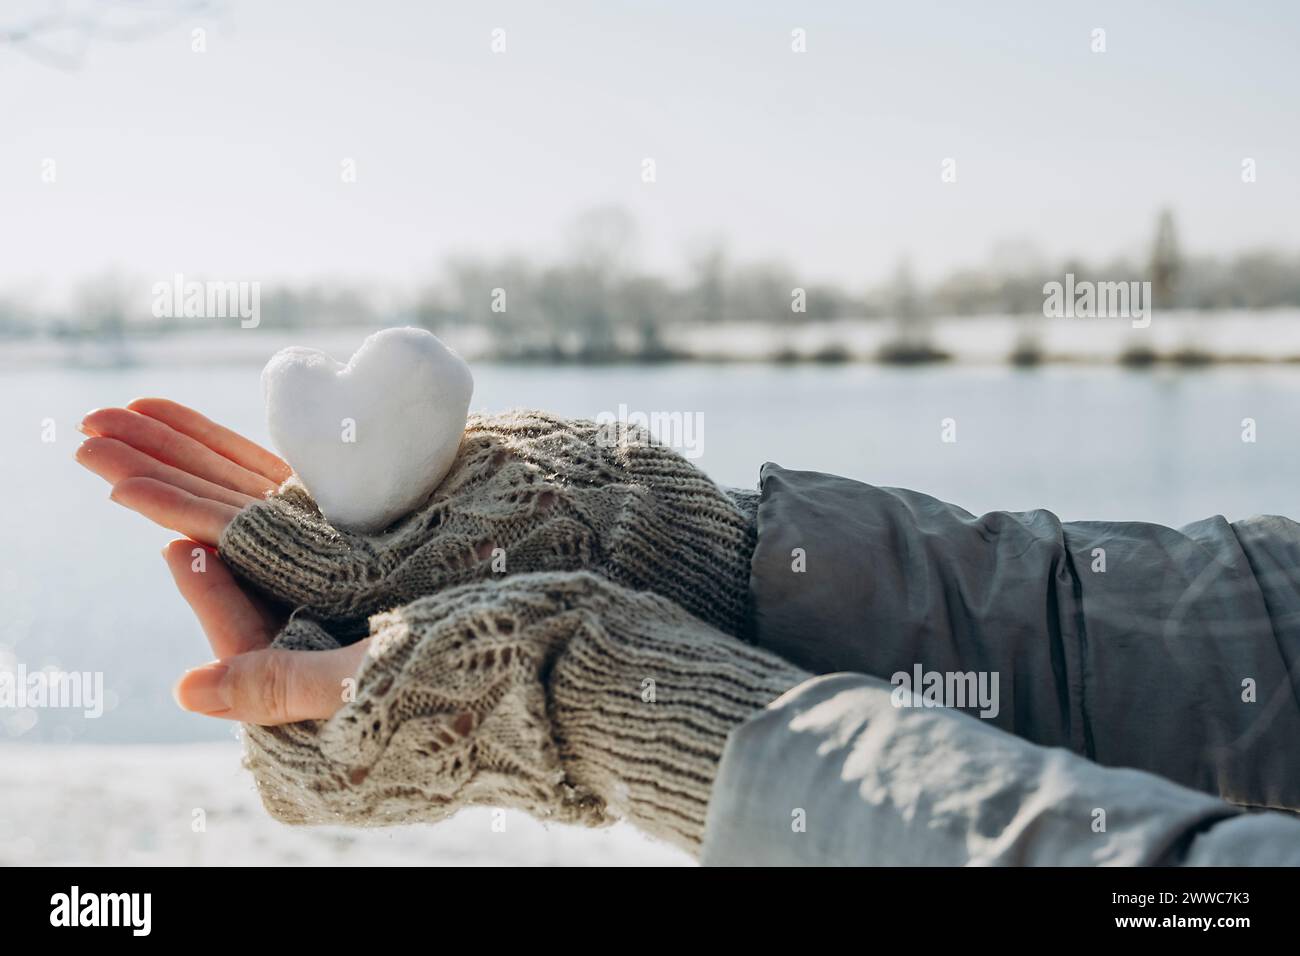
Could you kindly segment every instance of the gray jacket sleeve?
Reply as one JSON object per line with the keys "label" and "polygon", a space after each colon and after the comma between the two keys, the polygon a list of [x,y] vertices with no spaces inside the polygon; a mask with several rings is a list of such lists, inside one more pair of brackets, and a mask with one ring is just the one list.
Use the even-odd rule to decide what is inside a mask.
{"label": "gray jacket sleeve", "polygon": [[[919,685],[936,674],[952,684],[949,704],[982,714],[986,722],[1039,745],[1064,748],[1103,765],[1143,770],[1238,805],[1300,811],[1300,523],[1266,515],[1232,523],[1215,516],[1176,529],[1142,522],[1063,522],[1048,511],[972,513],[924,494],[770,465],[763,467],[751,579],[754,641],[815,675],[849,671]],[[992,692],[974,708],[963,687],[978,684]]]}
{"label": "gray jacket sleeve", "polygon": [[1300,821],[1286,813],[1246,811],[1146,772],[1103,767],[1066,750],[1036,745],[958,711],[920,706],[921,700],[873,677],[837,673],[803,682],[733,732],[725,749],[709,806],[702,861],[717,865],[1300,865]]}

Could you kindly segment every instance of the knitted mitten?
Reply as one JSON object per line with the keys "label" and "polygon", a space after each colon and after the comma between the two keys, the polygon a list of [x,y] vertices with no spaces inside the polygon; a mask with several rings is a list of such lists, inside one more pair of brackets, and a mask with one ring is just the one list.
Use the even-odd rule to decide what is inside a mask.
{"label": "knitted mitten", "polygon": [[451,586],[507,573],[590,569],[615,582],[665,595],[708,623],[736,636],[744,632],[750,560],[755,542],[756,493],[727,493],[673,450],[653,442],[644,431],[560,419],[538,411],[471,417],[454,465],[427,503],[380,535],[349,534],[326,523],[303,488],[292,479],[274,496],[243,509],[218,542],[221,556],[239,575],[262,592],[333,624],[341,635],[364,629],[366,617]]}
{"label": "knitted mitten", "polygon": [[[808,676],[771,654],[724,635],[661,596],[626,589],[586,572],[523,575],[466,585],[372,618],[372,642],[357,678],[355,695],[331,719],[270,727],[246,726],[246,765],[253,771],[267,811],[284,822],[376,825],[439,820],[472,803],[523,809],[544,820],[600,826],[626,816],[636,827],[695,853],[699,849],[713,777],[730,730]],[[294,649],[321,649],[338,646],[324,629],[298,614],[274,645]]]}

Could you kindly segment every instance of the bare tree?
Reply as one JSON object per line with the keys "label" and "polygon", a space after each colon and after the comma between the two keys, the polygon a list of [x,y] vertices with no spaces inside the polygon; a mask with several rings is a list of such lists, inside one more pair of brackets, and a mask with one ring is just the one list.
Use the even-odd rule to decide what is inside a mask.
{"label": "bare tree", "polygon": [[211,16],[222,10],[222,4],[214,0],[100,0],[96,2],[47,2],[34,5],[35,12],[26,18],[7,23],[0,22],[0,52],[12,49],[48,66],[69,71],[78,69],[83,65],[88,50],[95,41],[130,42],[167,31],[198,16]]}

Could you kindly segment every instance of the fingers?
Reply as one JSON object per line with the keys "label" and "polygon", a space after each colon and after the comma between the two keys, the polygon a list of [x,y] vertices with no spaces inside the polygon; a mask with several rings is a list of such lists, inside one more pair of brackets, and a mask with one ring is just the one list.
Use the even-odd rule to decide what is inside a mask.
{"label": "fingers", "polygon": [[185,490],[152,478],[131,476],[115,485],[110,496],[112,500],[139,513],[158,524],[182,534],[196,541],[215,546],[225,528],[241,510],[228,504],[198,497]]}
{"label": "fingers", "polygon": [[197,441],[222,456],[278,485],[287,479],[292,473],[288,464],[271,452],[231,430],[213,422],[198,412],[171,400],[159,398],[140,398],[128,403],[127,409],[156,420]]}
{"label": "fingers", "polygon": [[297,651],[267,648],[237,655],[196,668],[183,675],[174,691],[177,702],[184,709],[212,716],[266,726],[329,717],[342,706],[347,679],[355,676],[365,656],[368,640],[347,647],[326,651]]}
{"label": "fingers", "polygon": [[194,610],[219,660],[186,672],[175,687],[174,695],[182,708],[207,715],[263,725],[327,718],[342,706],[346,679],[354,677],[364,658],[368,641],[329,651],[291,651],[267,647],[276,626],[272,614],[242,590],[220,558],[190,540],[171,541],[163,554],[184,598]]}
{"label": "fingers", "polygon": [[197,617],[215,655],[220,659],[267,647],[272,639],[277,622],[269,610],[241,587],[226,566],[214,552],[192,540],[180,539],[170,543],[162,552],[178,589]]}
{"label": "fingers", "polygon": [[90,437],[80,445],[75,456],[78,462],[113,485],[132,477],[148,477],[179,488],[197,496],[241,508],[257,500],[252,496],[234,491],[161,462],[117,439],[100,437]]}
{"label": "fingers", "polygon": [[147,455],[197,477],[250,496],[260,497],[276,489],[278,483],[244,467],[214,451],[194,439],[148,416],[127,409],[108,408],[92,411],[83,419],[82,428],[89,435],[117,439]]}

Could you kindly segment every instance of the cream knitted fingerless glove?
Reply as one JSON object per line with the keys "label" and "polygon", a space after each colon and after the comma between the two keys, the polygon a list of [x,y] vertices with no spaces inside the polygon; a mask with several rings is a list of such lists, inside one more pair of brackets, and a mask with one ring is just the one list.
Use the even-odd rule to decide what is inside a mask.
{"label": "cream knitted fingerless glove", "polygon": [[734,636],[745,633],[749,569],[755,541],[756,492],[728,494],[675,451],[655,443],[642,431],[557,418],[538,411],[471,416],[454,466],[426,504],[381,535],[365,536],[338,531],[324,520],[306,492],[293,479],[273,497],[245,508],[226,529],[218,546],[223,559],[258,590],[348,631],[360,630],[369,616],[457,584],[512,573],[590,569],[612,581],[668,596],[698,617]]}
{"label": "cream knitted fingerless glove", "polygon": [[[520,808],[544,820],[600,826],[624,816],[645,832],[697,853],[715,771],[730,730],[808,675],[770,654],[729,637],[699,621],[665,598],[620,587],[588,572],[525,575],[471,584],[373,618],[369,653],[358,675],[355,698],[328,720],[246,729],[246,758],[270,814],[285,822],[376,825],[439,820],[472,803]],[[325,630],[298,615],[274,645],[303,650],[338,646]]]}

